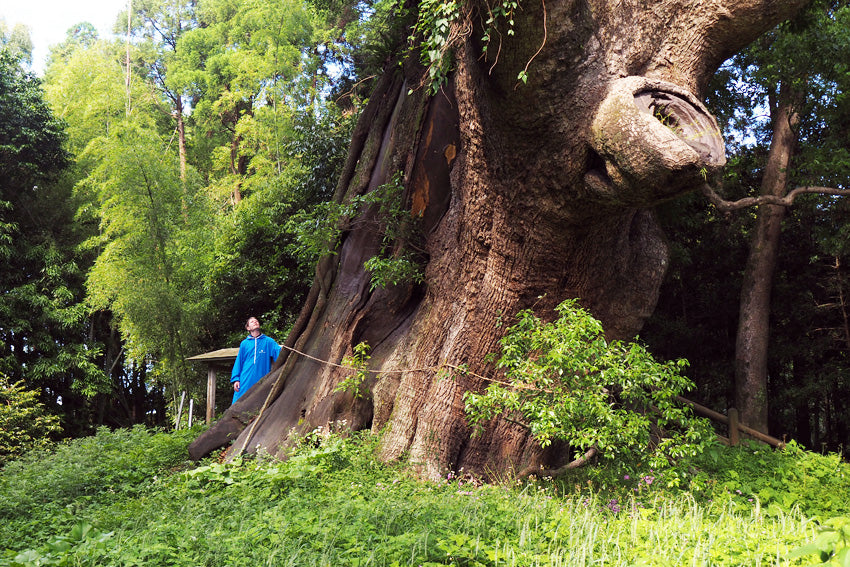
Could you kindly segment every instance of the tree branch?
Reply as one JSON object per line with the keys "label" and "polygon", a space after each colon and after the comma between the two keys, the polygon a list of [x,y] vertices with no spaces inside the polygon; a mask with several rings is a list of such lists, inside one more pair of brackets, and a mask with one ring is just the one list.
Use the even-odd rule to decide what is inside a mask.
{"label": "tree branch", "polygon": [[789,207],[793,204],[796,197],[801,194],[818,194],[840,196],[850,196],[850,190],[844,190],[830,187],[810,186],[797,187],[783,197],[771,195],[764,195],[756,197],[749,197],[733,201],[726,200],[715,191],[708,184],[704,184],[700,190],[719,211],[724,212],[729,212],[753,206],[765,205],[765,204]]}
{"label": "tree branch", "polygon": [[556,469],[546,469],[529,467],[520,472],[518,476],[523,479],[533,474],[541,478],[546,477],[556,477],[565,474],[567,471],[582,467],[598,454],[598,450],[595,446],[589,448],[583,455],[568,463]]}

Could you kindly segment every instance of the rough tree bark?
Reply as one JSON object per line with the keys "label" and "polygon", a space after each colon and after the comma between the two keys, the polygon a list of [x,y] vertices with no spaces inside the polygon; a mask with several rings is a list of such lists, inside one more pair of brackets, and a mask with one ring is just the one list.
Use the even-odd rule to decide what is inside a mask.
{"label": "rough tree bark", "polygon": [[[344,419],[350,428],[382,431],[382,458],[408,457],[429,478],[460,467],[482,473],[540,465],[558,467],[571,456],[562,450],[541,451],[522,427],[500,420],[482,434],[473,438],[463,416],[463,392],[487,386],[479,376],[496,376],[484,356],[497,351],[503,325],[518,310],[533,306],[544,318],[563,299],[577,297],[604,325],[610,338],[632,337],[654,308],[668,253],[651,206],[695,188],[725,163],[723,144],[715,122],[697,98],[719,63],[798,8],[805,1],[745,0],[552,0],[524,4],[516,19],[516,36],[503,38],[498,61],[482,59],[477,27],[456,48],[456,69],[448,86],[431,98],[420,88],[422,71],[413,61],[387,69],[359,123],[336,198],[343,200],[379,187],[396,171],[404,172],[407,204],[421,217],[427,261],[424,284],[371,290],[363,262],[378,253],[382,236],[357,221],[345,232],[337,253],[320,262],[312,292],[286,345],[313,358],[285,349],[271,372],[189,448],[196,458],[234,439],[230,452],[261,447],[279,455],[298,432]],[[350,371],[315,360],[339,363],[362,340],[372,346],[370,369],[382,371],[367,381],[369,395],[360,399],[333,389]],[[474,373],[445,378],[440,368],[467,365]],[[528,85],[516,84],[517,75],[530,61]]]}
{"label": "rough tree bark", "polygon": [[[771,290],[779,251],[782,221],[786,207],[772,204],[758,206],[755,229],[751,237],[749,254],[743,277],[740,301],[739,322],[736,338],[735,379],[735,401],[742,423],[762,432],[768,432],[767,364],[768,356]],[[788,191],[788,173],[797,143],[798,107],[802,97],[788,85],[783,84],[773,111],[772,139],[761,187],[760,195],[784,197]]]}

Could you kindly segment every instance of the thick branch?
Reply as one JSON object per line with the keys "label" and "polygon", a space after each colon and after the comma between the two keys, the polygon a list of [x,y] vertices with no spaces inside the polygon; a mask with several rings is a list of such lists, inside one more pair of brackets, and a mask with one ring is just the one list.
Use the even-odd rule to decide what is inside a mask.
{"label": "thick branch", "polygon": [[792,205],[796,197],[801,194],[817,194],[841,196],[850,196],[850,190],[844,190],[835,188],[815,186],[806,186],[795,188],[783,197],[771,195],[763,195],[756,197],[749,197],[733,201],[726,200],[722,197],[707,184],[704,184],[701,188],[702,192],[716,208],[722,212],[729,212],[753,206],[766,205],[776,205],[788,207]]}
{"label": "thick branch", "polygon": [[519,473],[519,477],[524,478],[533,474],[539,477],[556,477],[565,474],[567,471],[582,467],[598,454],[598,449],[595,447],[590,447],[583,455],[568,463],[556,469],[545,469],[529,467]]}

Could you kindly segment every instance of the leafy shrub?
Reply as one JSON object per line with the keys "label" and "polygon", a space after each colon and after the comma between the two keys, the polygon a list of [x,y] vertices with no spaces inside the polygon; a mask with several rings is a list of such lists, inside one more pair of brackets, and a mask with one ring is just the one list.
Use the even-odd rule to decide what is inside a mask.
{"label": "leafy shrub", "polygon": [[23,382],[11,383],[5,375],[0,374],[0,469],[7,462],[18,457],[28,450],[47,447],[50,443],[50,435],[61,430],[58,417],[47,413],[44,407],[38,400],[38,392],[24,389]]}
{"label": "leafy shrub", "polygon": [[0,557],[0,565],[8,565],[12,567],[38,567],[46,565],[74,565],[89,564],[91,559],[103,554],[107,548],[106,542],[112,537],[112,533],[103,533],[95,529],[89,524],[82,522],[74,526],[67,534],[54,537],[39,549],[29,549],[23,552],[15,554],[11,561],[5,561]]}
{"label": "leafy shrub", "polygon": [[519,313],[517,322],[501,341],[502,353],[498,363],[510,384],[492,382],[483,394],[468,392],[465,397],[467,414],[475,426],[498,415],[504,415],[526,425],[536,440],[545,447],[555,440],[565,441],[573,448],[584,452],[594,446],[603,457],[622,466],[644,462],[655,468],[667,467],[672,460],[699,455],[715,438],[709,424],[675,401],[675,397],[694,385],[679,372],[687,361],[661,363],[655,361],[645,348],[636,343],[606,342],[601,323],[570,299],[558,306],[559,319],[545,325],[529,310]]}
{"label": "leafy shrub", "polygon": [[748,507],[757,500],[767,513],[798,508],[805,514],[821,521],[834,516],[850,516],[850,466],[837,454],[822,454],[806,451],[792,441],[783,449],[773,449],[766,445],[754,442],[746,442],[737,447],[724,447],[710,450],[692,462],[693,469],[700,471],[695,483],[708,498],[716,498],[728,495],[742,507]]}
{"label": "leafy shrub", "polygon": [[[158,462],[135,487],[125,486],[102,498],[79,497],[61,508],[48,503],[52,516],[37,509],[32,529],[8,531],[0,524],[0,566],[45,565],[167,565],[193,567],[199,565],[274,565],[395,566],[646,565],[801,565],[812,541],[829,553],[839,553],[844,541],[829,535],[818,538],[814,524],[795,510],[769,515],[754,502],[748,507],[727,498],[705,503],[655,481],[634,497],[613,498],[587,489],[588,484],[575,477],[576,489],[544,480],[487,485],[459,471],[437,482],[420,482],[400,464],[386,465],[375,459],[374,450],[380,439],[365,432],[343,437],[319,429],[307,435],[285,462],[259,457],[222,464],[205,463],[190,471],[170,470],[183,454],[167,447],[183,445],[186,433],[131,434],[135,442],[113,444],[151,448]],[[26,459],[32,471],[16,480],[30,480],[40,462]],[[87,475],[83,470],[66,468],[66,476]],[[110,444],[113,433],[100,432],[101,441]],[[787,453],[777,452],[777,465],[790,458]],[[111,449],[104,456],[117,467]],[[68,486],[73,482],[54,477],[55,482]],[[51,531],[38,527],[35,522],[52,525]],[[718,467],[734,461],[720,457]],[[126,441],[127,432],[114,432]],[[804,548],[792,558],[792,549]]]}
{"label": "leafy shrub", "polygon": [[197,429],[168,433],[149,430],[140,425],[130,429],[109,430],[101,427],[94,436],[74,440],[54,446],[51,450],[34,450],[7,465],[0,475],[0,542],[11,546],[21,533],[51,534],[68,530],[79,521],[76,510],[136,496],[143,492],[155,476],[186,461],[188,443],[199,433]]}

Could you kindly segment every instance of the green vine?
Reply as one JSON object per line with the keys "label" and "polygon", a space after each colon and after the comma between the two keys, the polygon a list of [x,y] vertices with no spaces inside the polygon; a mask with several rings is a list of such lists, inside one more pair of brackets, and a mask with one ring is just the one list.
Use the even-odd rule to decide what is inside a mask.
{"label": "green vine", "polygon": [[334,388],[334,392],[349,392],[357,399],[364,397],[364,390],[363,385],[368,375],[367,366],[371,356],[368,354],[371,348],[365,341],[353,346],[353,355],[344,357],[342,363],[343,365],[354,369],[355,371],[344,379]]}
{"label": "green vine", "polygon": [[[417,19],[408,39],[409,45],[408,53],[418,51],[420,60],[427,70],[426,86],[432,94],[437,92],[446,82],[450,73],[454,67],[452,52],[453,48],[472,32],[472,16],[473,12],[471,3],[458,0],[420,0]],[[483,19],[484,34],[481,39],[483,45],[482,52],[489,56],[496,45],[493,66],[498,61],[501,42],[502,31],[499,26],[504,23],[506,27],[504,33],[508,36],[515,35],[515,15],[520,6],[518,0],[500,0],[491,5],[485,3],[487,13]],[[518,74],[518,81],[527,82],[527,67]]]}
{"label": "green vine", "polygon": [[462,19],[461,4],[456,0],[421,0],[417,20],[409,39],[411,47],[416,44],[416,38],[421,37],[421,42],[418,48],[421,63],[428,69],[428,85],[430,92],[435,93],[446,81],[453,67],[453,61],[451,55],[451,49],[456,41],[462,36],[459,32]]}
{"label": "green vine", "polygon": [[[383,233],[380,253],[364,262],[364,268],[371,273],[370,290],[408,282],[421,283],[424,279],[422,260],[423,252],[415,246],[421,235],[418,218],[413,217],[403,198],[404,189],[402,172],[396,172],[389,181],[367,194],[354,197],[347,203],[323,203],[311,211],[293,215],[286,227],[295,234],[296,245],[292,251],[307,262],[314,262],[323,256],[335,254],[344,228],[365,227]],[[370,207],[377,207],[375,218],[362,215]],[[346,219],[357,219],[349,223]]]}

